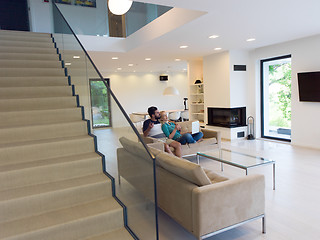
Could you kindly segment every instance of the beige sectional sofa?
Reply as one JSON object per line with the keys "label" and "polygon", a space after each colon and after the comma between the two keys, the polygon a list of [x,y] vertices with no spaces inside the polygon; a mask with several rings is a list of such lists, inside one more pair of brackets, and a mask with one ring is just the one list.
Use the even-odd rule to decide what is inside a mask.
{"label": "beige sectional sofa", "polygon": [[208,169],[204,169],[199,165],[183,159],[175,157],[157,149],[149,147],[151,154],[155,157],[153,159],[148,155],[141,143],[131,141],[123,137],[119,140],[124,148],[117,148],[118,174],[133,186],[147,198],[153,200],[154,192],[146,178],[153,179],[152,170],[153,162],[155,159],[156,165],[157,193],[158,206],[199,240],[223,231],[224,231],[253,219],[262,218],[264,233],[265,193],[265,181],[263,175],[251,175],[242,177],[235,179],[228,179]]}
{"label": "beige sectional sofa", "polygon": [[[203,133],[204,137],[203,136],[203,141],[197,143],[182,145],[182,156],[185,156],[194,155],[198,152],[204,152],[216,149],[217,148],[221,148],[221,133],[218,131],[211,130],[203,128],[198,129]],[[186,121],[184,122],[179,122],[177,123],[181,125],[181,132],[191,132],[192,130],[192,121]],[[149,137],[144,137],[142,133],[141,136],[145,143],[147,144],[159,142],[159,140],[155,138]],[[171,150],[174,151],[173,147]]]}

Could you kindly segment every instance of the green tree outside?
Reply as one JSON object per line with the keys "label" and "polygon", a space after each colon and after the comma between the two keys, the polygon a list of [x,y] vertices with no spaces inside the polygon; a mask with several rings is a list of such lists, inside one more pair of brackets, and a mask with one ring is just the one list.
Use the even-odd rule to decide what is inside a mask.
{"label": "green tree outside", "polygon": [[270,98],[269,125],[279,127],[291,128],[291,62],[287,62],[285,63],[277,64],[269,66],[269,100]]}
{"label": "green tree outside", "polygon": [[109,100],[107,89],[102,81],[90,81],[91,97],[91,102],[93,117],[93,127],[109,126],[110,124]]}

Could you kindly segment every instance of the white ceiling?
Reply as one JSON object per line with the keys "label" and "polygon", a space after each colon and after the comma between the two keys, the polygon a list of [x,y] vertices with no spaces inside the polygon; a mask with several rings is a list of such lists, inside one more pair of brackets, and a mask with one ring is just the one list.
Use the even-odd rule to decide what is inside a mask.
{"label": "white ceiling", "polygon": [[[95,59],[100,60],[98,66],[101,71],[116,71],[118,67],[123,68],[118,72],[148,72],[152,71],[162,73],[169,71],[181,71],[186,68],[188,60],[200,59],[204,56],[227,50],[240,49],[245,49],[249,50],[314,35],[320,34],[320,0],[314,0],[214,0],[136,0],[142,2],[175,7],[174,8],[127,38],[118,40],[123,45],[123,51],[105,52],[90,52]],[[215,39],[209,39],[209,35],[220,35]],[[256,38],[254,42],[246,42],[247,38]],[[189,45],[187,49],[180,49],[179,45]],[[111,60],[111,56],[119,56],[119,60]],[[151,57],[152,61],[145,61],[145,57]],[[128,67],[128,63],[133,63],[134,67]],[[177,58],[181,59],[180,63],[173,60]],[[223,49],[215,52],[216,47]]]}

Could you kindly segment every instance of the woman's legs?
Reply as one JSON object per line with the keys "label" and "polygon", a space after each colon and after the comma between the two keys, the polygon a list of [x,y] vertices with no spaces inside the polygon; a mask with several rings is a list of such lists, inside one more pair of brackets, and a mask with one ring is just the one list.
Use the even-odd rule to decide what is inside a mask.
{"label": "woman's legs", "polygon": [[202,138],[203,138],[203,133],[201,132],[197,132],[199,133],[192,134],[193,139],[196,141],[196,142]]}
{"label": "woman's legs", "polygon": [[196,142],[190,133],[186,133],[184,134],[178,139],[176,140],[179,142],[183,145],[185,145],[187,143],[194,143]]}
{"label": "woman's legs", "polygon": [[182,157],[182,153],[181,144],[182,143],[175,141],[172,142],[168,145],[172,147],[175,149],[174,154],[178,157]]}
{"label": "woman's legs", "polygon": [[183,134],[179,139],[176,140],[179,142],[183,145],[185,145],[187,143],[195,143],[200,140],[203,136],[203,133],[201,132],[200,132],[193,134],[187,133]]}

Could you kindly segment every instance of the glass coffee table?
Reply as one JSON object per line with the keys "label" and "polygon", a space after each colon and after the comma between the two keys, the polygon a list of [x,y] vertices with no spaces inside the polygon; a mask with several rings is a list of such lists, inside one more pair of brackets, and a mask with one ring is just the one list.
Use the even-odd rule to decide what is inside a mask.
{"label": "glass coffee table", "polygon": [[203,157],[211,159],[217,161],[221,163],[221,171],[223,171],[223,164],[227,164],[236,167],[243,169],[246,171],[246,175],[248,175],[248,169],[251,168],[267,165],[272,164],[273,166],[273,190],[275,190],[275,161],[273,160],[255,156],[250,155],[243,153],[238,152],[231,150],[225,149],[221,149],[219,150],[202,153],[200,152],[197,153],[197,159],[198,165],[200,162],[200,156]]}

